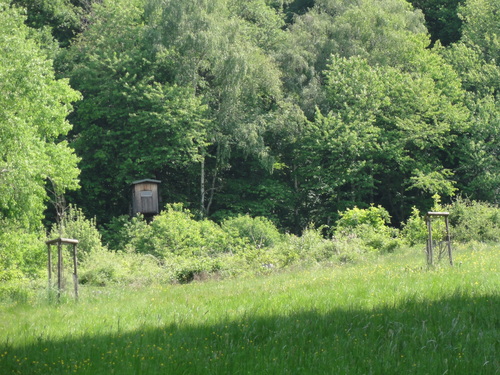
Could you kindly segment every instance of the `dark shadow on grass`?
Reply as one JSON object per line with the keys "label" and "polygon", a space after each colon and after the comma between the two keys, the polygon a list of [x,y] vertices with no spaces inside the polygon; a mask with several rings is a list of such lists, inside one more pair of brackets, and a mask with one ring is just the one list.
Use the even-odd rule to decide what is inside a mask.
{"label": "dark shadow on grass", "polygon": [[222,322],[216,325],[205,325],[185,327],[174,324],[156,327],[147,327],[131,332],[118,332],[99,336],[71,338],[55,341],[40,338],[37,343],[22,348],[2,347],[0,351],[0,374],[239,374],[472,374],[500,374],[500,296],[465,297],[458,294],[449,298],[431,302],[408,301],[400,305],[366,310],[333,308],[325,313],[317,311],[298,311],[288,315],[267,317],[249,316],[242,320]]}

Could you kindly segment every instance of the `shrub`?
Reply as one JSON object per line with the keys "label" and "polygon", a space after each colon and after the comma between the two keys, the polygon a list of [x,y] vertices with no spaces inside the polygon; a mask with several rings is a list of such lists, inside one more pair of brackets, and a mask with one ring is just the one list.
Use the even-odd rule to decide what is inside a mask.
{"label": "shrub", "polygon": [[76,239],[79,241],[78,248],[78,260],[82,261],[92,252],[102,250],[103,247],[100,233],[97,228],[95,218],[89,219],[86,218],[81,209],[73,205],[70,205],[64,214],[61,223],[61,228],[54,224],[49,235],[51,239],[61,236],[63,237]]}
{"label": "shrub", "polygon": [[233,253],[245,245],[243,241],[233,238],[217,224],[209,220],[196,221],[192,214],[180,204],[169,204],[149,225],[140,217],[134,218],[123,226],[123,236],[126,240],[125,250],[146,254],[151,254],[160,259],[166,259],[173,255],[188,257],[199,256],[215,256],[221,253]]}
{"label": "shrub", "polygon": [[151,224],[151,229],[149,245],[150,247],[149,252],[159,256],[165,258],[172,254],[186,256],[199,256],[219,253],[229,251],[230,245],[228,242],[229,238],[221,229],[218,225],[208,220],[200,221],[195,220],[189,210],[183,208],[181,204],[175,204],[173,205],[168,205],[166,210],[156,217]]}
{"label": "shrub", "polygon": [[122,216],[111,224],[107,230],[111,231],[114,226],[118,232],[115,236],[114,241],[108,234],[107,237],[110,241],[111,245],[110,249],[118,251],[124,251],[130,253],[136,252],[148,254],[151,250],[150,237],[151,239],[151,228],[142,215],[138,215],[131,218],[127,216]]}
{"label": "shrub", "polygon": [[138,219],[141,221],[142,217],[134,217],[132,218],[128,215],[121,215],[123,216],[113,217],[109,223],[104,226],[101,230],[102,237],[102,241],[108,249],[116,251],[120,250],[124,250],[126,246],[132,239],[129,235],[129,231],[128,226],[129,226]]}
{"label": "shrub", "polygon": [[367,250],[373,251],[390,252],[394,251],[399,245],[398,234],[397,230],[388,226],[390,222],[390,214],[381,206],[376,207],[372,205],[369,209],[352,208],[340,213],[341,216],[336,226],[335,235],[336,239],[355,238],[360,238]]}
{"label": "shrub", "polygon": [[[491,204],[459,198],[449,205],[441,206],[439,196],[435,195],[432,211],[446,211],[450,213],[449,220],[451,236],[453,240],[461,242],[477,241],[492,242],[496,242],[500,241],[500,208]],[[418,209],[414,208],[412,214],[405,224],[402,231],[403,239],[411,245],[420,244],[424,244],[428,237],[428,231],[426,225],[424,216],[421,215]],[[446,233],[444,220],[436,219],[432,221],[433,239],[444,239]]]}
{"label": "shrub", "polygon": [[390,223],[390,214],[381,206],[376,207],[372,205],[367,209],[359,209],[358,206],[340,213],[340,218],[337,223],[337,230],[353,230],[364,224],[379,230],[385,230],[386,225]]}
{"label": "shrub", "polygon": [[26,278],[36,278],[43,272],[46,260],[46,246],[43,239],[43,233],[39,233],[35,232],[31,233],[26,230],[16,226],[14,224],[0,221],[0,225],[3,229],[0,233],[0,282]]}
{"label": "shrub", "polygon": [[[425,215],[421,215],[420,211],[414,207],[412,209],[412,213],[407,222],[403,224],[403,228],[401,232],[403,240],[411,246],[419,244],[425,244],[428,238],[428,230],[425,218]],[[432,234],[433,240],[444,241],[446,237],[446,228],[445,221],[439,218],[432,220]],[[434,203],[430,211],[438,212],[447,211],[441,204],[441,198],[437,193],[433,197]]]}
{"label": "shrub", "polygon": [[199,226],[198,226],[189,210],[183,208],[181,204],[168,205],[166,211],[162,211],[160,215],[156,216],[151,224],[150,243],[151,249],[147,252],[162,257],[167,257],[170,253],[178,255],[199,255],[199,250],[202,244],[202,240],[200,236]]}
{"label": "shrub", "polygon": [[168,282],[172,279],[172,275],[168,273],[167,269],[161,266],[159,260],[150,255],[137,254],[109,251],[103,249],[91,252],[82,265],[79,279],[81,284],[87,284],[97,286],[104,286],[115,283],[124,284],[147,285]]}
{"label": "shrub", "polygon": [[238,238],[247,240],[251,245],[258,249],[268,247],[272,247],[281,242],[281,235],[275,225],[269,219],[262,217],[257,217],[253,218],[247,215],[241,215],[237,217],[224,220],[221,227],[233,238]]}
{"label": "shrub", "polygon": [[354,262],[360,260],[368,250],[364,242],[355,235],[340,235],[331,239],[324,238],[322,234],[324,228],[321,227],[317,229],[312,226],[308,226],[300,237],[293,235],[286,235],[283,242],[273,249],[275,258],[279,267],[286,267],[298,263],[317,263],[324,262],[343,263]]}
{"label": "shrub", "polygon": [[452,227],[452,236],[454,240],[462,242],[474,241],[487,242],[500,242],[500,208],[494,205],[482,202],[473,201],[466,199],[459,198],[451,204],[446,206],[446,210],[450,212],[450,223]]}
{"label": "shrub", "polygon": [[420,215],[420,211],[415,207],[412,208],[412,213],[408,220],[403,224],[402,235],[403,239],[411,246],[419,244],[425,244],[427,240],[428,236],[428,232],[425,221],[424,217]]}
{"label": "shrub", "polygon": [[169,269],[173,276],[173,281],[184,284],[184,283],[188,283],[194,280],[202,280],[216,274],[222,267],[221,263],[218,259],[214,259],[209,257],[203,257],[189,258],[176,256],[166,260],[165,268]]}
{"label": "shrub", "polygon": [[287,266],[298,261],[311,261],[315,262],[329,258],[331,249],[330,241],[324,238],[322,234],[323,226],[318,229],[311,225],[305,229],[300,237],[292,235],[287,235],[285,240],[281,246],[278,247],[280,254],[281,266]]}

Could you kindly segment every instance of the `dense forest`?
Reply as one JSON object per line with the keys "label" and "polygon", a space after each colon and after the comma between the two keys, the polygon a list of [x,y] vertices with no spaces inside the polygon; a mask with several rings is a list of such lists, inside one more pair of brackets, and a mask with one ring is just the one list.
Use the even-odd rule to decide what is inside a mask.
{"label": "dense forest", "polygon": [[198,217],[221,221],[242,214],[267,217],[284,232],[300,233],[309,225],[334,225],[342,210],[382,205],[390,214],[393,226],[408,220],[413,208],[428,209],[437,193],[445,203],[459,196],[495,204],[500,203],[500,0],[195,0],[0,0],[0,221],[5,229],[3,241],[15,241],[16,233],[33,234],[56,217],[51,203],[65,199],[104,226],[130,211],[130,182],[145,178],[160,179],[163,204],[181,202]]}

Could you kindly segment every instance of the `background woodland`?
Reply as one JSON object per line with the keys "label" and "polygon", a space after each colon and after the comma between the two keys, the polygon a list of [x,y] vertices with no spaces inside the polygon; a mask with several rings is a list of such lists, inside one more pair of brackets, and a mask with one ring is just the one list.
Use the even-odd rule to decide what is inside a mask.
{"label": "background woodland", "polygon": [[[219,253],[237,253],[243,237],[259,249],[271,245],[241,230],[258,225],[294,235],[311,234],[314,226],[323,234],[339,236],[347,219],[360,211],[373,228],[409,228],[420,212],[442,204],[457,208],[484,206],[491,228],[498,228],[500,219],[494,208],[500,200],[500,0],[197,0],[0,0],[0,215],[3,280],[34,273],[43,258],[41,240],[56,219],[52,203],[64,199],[72,207],[65,220],[99,228],[100,232],[92,234],[111,249],[150,254],[167,263],[170,255],[186,254],[165,242],[169,219],[178,224],[188,220],[191,239],[224,229],[226,234],[212,235]],[[161,180],[162,201],[167,210],[153,224],[129,219],[131,181],[145,178]],[[209,252],[202,251],[212,270],[220,269]],[[186,249],[205,249],[205,244],[194,241]],[[398,237],[384,231],[382,238]]]}

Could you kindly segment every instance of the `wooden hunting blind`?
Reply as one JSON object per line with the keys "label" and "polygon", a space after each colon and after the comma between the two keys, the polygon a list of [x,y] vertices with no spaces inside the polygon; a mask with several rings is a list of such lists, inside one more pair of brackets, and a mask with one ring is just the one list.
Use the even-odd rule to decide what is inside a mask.
{"label": "wooden hunting blind", "polygon": [[149,215],[154,215],[159,213],[159,185],[162,181],[151,179],[144,179],[132,182],[132,217],[138,214]]}

